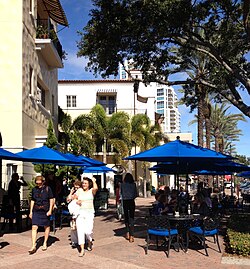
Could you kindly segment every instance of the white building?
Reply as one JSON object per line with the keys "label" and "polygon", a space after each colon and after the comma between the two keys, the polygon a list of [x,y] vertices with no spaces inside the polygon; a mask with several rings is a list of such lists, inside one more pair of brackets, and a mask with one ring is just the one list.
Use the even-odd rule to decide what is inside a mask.
{"label": "white building", "polygon": [[[58,82],[58,103],[62,110],[74,119],[81,114],[89,113],[96,104],[101,104],[105,109],[108,116],[115,112],[123,111],[129,114],[131,118],[134,114],[145,114],[150,118],[152,125],[155,124],[155,87],[151,85],[146,87],[144,84],[140,83],[139,87],[138,94],[134,93],[134,81],[128,80],[62,80]],[[110,167],[112,167],[112,152],[107,152],[107,162]],[[139,163],[137,167],[138,175],[142,174]],[[107,178],[107,185],[111,186],[114,184],[110,183],[109,178]],[[109,177],[110,173],[106,176]],[[103,153],[98,153],[99,155]],[[135,152],[132,152],[133,155]]]}
{"label": "white building", "polygon": [[82,114],[89,113],[92,108],[97,104],[101,104],[106,110],[107,115],[120,111],[123,111],[132,116],[136,114],[146,114],[151,120],[153,125],[155,120],[155,89],[152,85],[145,87],[145,85],[140,82],[138,96],[134,92],[134,82],[130,80],[62,80],[58,82],[58,103],[65,113],[69,114],[73,119]]}

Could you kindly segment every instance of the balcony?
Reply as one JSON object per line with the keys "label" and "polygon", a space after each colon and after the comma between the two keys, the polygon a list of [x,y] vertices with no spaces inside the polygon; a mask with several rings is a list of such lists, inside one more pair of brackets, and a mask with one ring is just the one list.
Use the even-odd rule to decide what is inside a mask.
{"label": "balcony", "polygon": [[62,68],[63,66],[62,60],[63,56],[63,54],[62,47],[59,41],[56,33],[53,28],[54,27],[49,27],[44,24],[40,23],[36,24],[38,25],[36,31],[36,40],[35,38],[36,49],[41,52],[42,57],[44,58],[50,68]]}

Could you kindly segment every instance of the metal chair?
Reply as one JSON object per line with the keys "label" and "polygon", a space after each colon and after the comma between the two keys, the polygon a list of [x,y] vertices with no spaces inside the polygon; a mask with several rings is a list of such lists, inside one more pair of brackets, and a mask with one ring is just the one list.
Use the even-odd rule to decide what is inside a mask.
{"label": "metal chair", "polygon": [[62,226],[63,222],[65,219],[68,220],[69,223],[70,221],[72,217],[72,216],[67,208],[61,208],[60,213],[60,229],[62,229]]}
{"label": "metal chair", "polygon": [[[13,223],[13,220],[16,219],[17,216],[15,212],[14,211],[13,204],[12,206],[9,202],[9,197],[8,195],[4,195],[3,198],[1,210],[0,214],[0,218],[4,218],[3,223],[1,227],[1,230],[4,230],[7,223]],[[10,230],[10,227],[9,228]]]}
{"label": "metal chair", "polygon": [[179,237],[178,230],[174,228],[171,228],[170,225],[169,221],[166,216],[162,215],[153,215],[148,217],[147,218],[147,236],[146,241],[147,243],[145,252],[146,254],[148,253],[149,243],[152,236],[156,237],[156,245],[157,249],[159,248],[158,239],[160,237],[164,238],[164,243],[160,246],[165,247],[167,246],[167,251],[168,252],[164,251],[166,254],[168,258],[170,253],[170,248],[173,238],[176,237],[178,246],[178,252],[179,250]]}
{"label": "metal chair", "polygon": [[201,243],[205,250],[206,256],[210,256],[208,254],[206,243],[207,237],[213,237],[214,241],[214,243],[217,243],[218,248],[219,252],[221,252],[221,248],[220,248],[218,236],[219,230],[218,231],[219,223],[219,218],[215,217],[214,218],[208,217],[203,220],[203,224],[201,226],[193,227],[189,228],[187,234],[187,247],[188,249],[189,239],[189,235],[192,235],[199,239]]}

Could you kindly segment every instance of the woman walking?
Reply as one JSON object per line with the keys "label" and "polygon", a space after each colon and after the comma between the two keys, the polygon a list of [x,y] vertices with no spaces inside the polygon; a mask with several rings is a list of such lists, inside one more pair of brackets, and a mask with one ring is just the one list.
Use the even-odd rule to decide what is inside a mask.
{"label": "woman walking", "polygon": [[36,251],[36,244],[37,230],[39,226],[43,226],[45,230],[44,235],[44,241],[42,249],[43,251],[47,250],[47,241],[49,236],[50,230],[50,216],[51,216],[54,204],[54,198],[50,187],[44,185],[45,179],[41,176],[37,176],[35,179],[36,186],[32,189],[32,194],[30,206],[30,212],[29,216],[32,220],[32,246],[30,250],[29,249],[29,254],[34,254]]}
{"label": "woman walking", "polygon": [[134,180],[132,174],[128,173],[127,173],[124,178],[123,183],[121,183],[121,195],[123,202],[124,216],[126,229],[126,233],[125,237],[130,243],[134,242],[134,224],[135,204],[135,199],[137,196],[136,183],[135,185]]}
{"label": "woman walking", "polygon": [[82,189],[77,190],[76,192],[77,198],[77,202],[76,202],[80,207],[79,213],[76,219],[76,223],[78,242],[80,249],[79,257],[83,257],[85,253],[84,251],[85,239],[86,236],[87,240],[87,248],[90,252],[92,250],[92,246],[94,217],[94,203],[93,205],[94,196],[96,193],[98,189],[95,178],[89,179],[91,178],[84,177],[83,180],[82,185]]}

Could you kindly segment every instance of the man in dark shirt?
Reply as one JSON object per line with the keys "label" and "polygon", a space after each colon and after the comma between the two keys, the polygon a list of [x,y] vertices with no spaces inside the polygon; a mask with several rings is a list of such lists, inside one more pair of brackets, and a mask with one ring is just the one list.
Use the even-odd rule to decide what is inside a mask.
{"label": "man in dark shirt", "polygon": [[[17,228],[19,231],[21,222],[20,205],[20,190],[21,186],[27,186],[27,184],[23,177],[19,178],[19,177],[18,173],[13,173],[12,176],[12,178],[9,184],[8,191],[9,204],[13,207],[12,208],[13,213],[16,213],[16,220]],[[11,223],[10,224],[11,226]]]}

